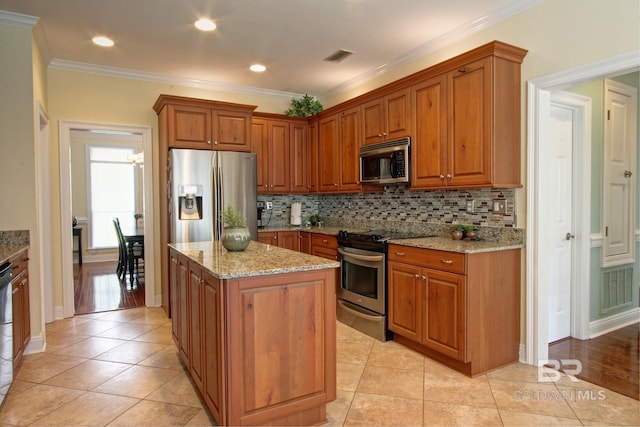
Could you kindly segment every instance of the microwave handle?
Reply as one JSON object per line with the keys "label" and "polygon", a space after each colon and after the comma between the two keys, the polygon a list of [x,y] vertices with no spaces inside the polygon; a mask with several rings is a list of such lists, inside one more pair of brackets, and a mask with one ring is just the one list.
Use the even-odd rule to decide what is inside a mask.
{"label": "microwave handle", "polygon": [[390,173],[392,178],[397,178],[396,165],[396,152],[393,152],[391,155],[390,169]]}

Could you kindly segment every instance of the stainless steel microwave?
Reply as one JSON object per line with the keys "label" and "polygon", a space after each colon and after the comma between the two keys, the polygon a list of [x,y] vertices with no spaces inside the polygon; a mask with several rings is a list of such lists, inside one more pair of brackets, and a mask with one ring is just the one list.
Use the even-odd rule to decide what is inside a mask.
{"label": "stainless steel microwave", "polygon": [[409,183],[410,179],[410,137],[367,145],[360,148],[360,182],[365,183],[385,185]]}

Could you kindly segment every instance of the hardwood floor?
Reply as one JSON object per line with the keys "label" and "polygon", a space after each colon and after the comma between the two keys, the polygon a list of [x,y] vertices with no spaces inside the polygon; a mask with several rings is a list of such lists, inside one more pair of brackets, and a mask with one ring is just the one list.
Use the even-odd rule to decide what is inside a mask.
{"label": "hardwood floor", "polygon": [[140,283],[130,284],[128,275],[122,284],[119,280],[116,273],[117,262],[105,262],[101,263],[94,263],[74,264],[74,297],[76,314],[83,314],[138,307],[144,307],[145,303],[144,277],[140,277]]}
{"label": "hardwood floor", "polygon": [[640,401],[640,352],[639,348],[640,332],[640,323],[637,323],[589,340],[580,340],[569,338],[553,343],[549,345],[549,359],[579,359],[582,364],[582,372],[577,377]]}

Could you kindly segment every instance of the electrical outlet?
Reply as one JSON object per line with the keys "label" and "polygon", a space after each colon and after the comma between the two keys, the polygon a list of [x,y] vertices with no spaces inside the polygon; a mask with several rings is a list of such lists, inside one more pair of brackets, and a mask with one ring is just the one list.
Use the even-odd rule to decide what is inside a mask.
{"label": "electrical outlet", "polygon": [[267,210],[271,210],[273,207],[273,206],[272,202],[267,201],[266,204],[266,208]]}
{"label": "electrical outlet", "polygon": [[507,201],[504,199],[494,199],[493,202],[493,212],[495,213],[502,214],[506,214],[507,205]]}
{"label": "electrical outlet", "polygon": [[472,200],[467,200],[466,205],[466,212],[471,213],[475,213],[475,200],[471,199]]}

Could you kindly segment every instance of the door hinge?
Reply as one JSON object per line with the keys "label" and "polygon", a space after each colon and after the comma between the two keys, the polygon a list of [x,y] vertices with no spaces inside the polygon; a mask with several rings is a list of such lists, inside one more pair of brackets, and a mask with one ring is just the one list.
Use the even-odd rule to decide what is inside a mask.
{"label": "door hinge", "polygon": [[605,237],[608,237],[608,226],[606,226],[605,229]]}
{"label": "door hinge", "polygon": [[607,110],[607,120],[610,120],[611,110]]}

